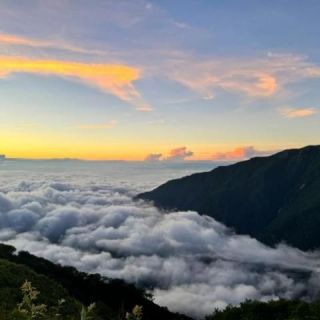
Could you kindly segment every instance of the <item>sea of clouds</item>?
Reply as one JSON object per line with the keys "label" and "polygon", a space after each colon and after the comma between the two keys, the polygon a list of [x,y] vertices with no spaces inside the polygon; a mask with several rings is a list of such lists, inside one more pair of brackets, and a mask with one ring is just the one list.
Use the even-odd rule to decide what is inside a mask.
{"label": "sea of clouds", "polygon": [[125,170],[119,169],[119,180],[114,169],[112,176],[105,173],[70,170],[39,171],[31,170],[7,170],[4,166],[0,171],[0,241],[14,245],[20,250],[26,250],[36,255],[64,265],[71,265],[83,271],[97,273],[113,278],[121,278],[148,289],[153,293],[156,303],[166,306],[173,311],[177,311],[200,318],[218,308],[225,307],[228,303],[236,304],[247,299],[265,300],[278,298],[307,297],[312,298],[317,296],[320,285],[320,253],[303,252],[285,245],[280,245],[276,248],[270,248],[247,236],[236,235],[229,229],[211,218],[199,215],[195,212],[161,212],[150,204],[140,201],[133,201],[132,197],[136,194],[160,183],[169,175],[162,170],[156,180],[154,170],[151,177],[144,173],[139,179],[134,176],[126,179]]}

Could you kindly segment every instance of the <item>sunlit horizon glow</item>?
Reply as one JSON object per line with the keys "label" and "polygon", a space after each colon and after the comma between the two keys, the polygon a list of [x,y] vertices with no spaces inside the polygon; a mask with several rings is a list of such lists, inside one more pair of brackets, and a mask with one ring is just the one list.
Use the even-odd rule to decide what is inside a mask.
{"label": "sunlit horizon glow", "polygon": [[311,0],[304,6],[297,0],[280,2],[272,1],[265,4],[250,0],[240,2],[187,1],[183,2],[136,0],[125,2],[95,0],[91,2],[32,0],[23,5],[17,0],[4,1],[0,5],[0,95],[0,153],[13,158],[73,158],[93,160],[170,161],[208,160],[213,161],[239,161],[253,156],[266,155],[278,150],[320,144],[320,91],[320,50],[317,44],[319,25],[317,13],[320,9],[319,1]]}

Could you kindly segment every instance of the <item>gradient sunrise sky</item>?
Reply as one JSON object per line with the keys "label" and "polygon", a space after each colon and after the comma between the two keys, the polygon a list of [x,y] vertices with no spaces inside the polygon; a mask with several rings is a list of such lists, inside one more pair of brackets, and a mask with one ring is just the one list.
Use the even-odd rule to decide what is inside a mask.
{"label": "gradient sunrise sky", "polygon": [[0,0],[0,152],[10,157],[43,158],[121,159],[130,160],[188,159],[236,160],[281,149],[320,143],[320,21],[320,0],[271,0],[267,1],[245,0],[164,0],[158,1],[130,0]]}

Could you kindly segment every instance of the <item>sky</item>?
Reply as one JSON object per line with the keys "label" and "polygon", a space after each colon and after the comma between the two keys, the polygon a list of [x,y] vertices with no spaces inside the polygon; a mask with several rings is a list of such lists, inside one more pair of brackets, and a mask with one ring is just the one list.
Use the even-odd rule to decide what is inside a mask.
{"label": "sky", "polygon": [[76,158],[96,160],[135,160],[158,161],[195,160],[239,160],[284,149],[319,143],[320,97],[320,48],[319,44],[320,28],[319,20],[320,2],[316,0],[225,1],[211,0],[164,0],[158,1],[126,0],[1,0],[0,8],[0,152],[10,157],[37,158]]}

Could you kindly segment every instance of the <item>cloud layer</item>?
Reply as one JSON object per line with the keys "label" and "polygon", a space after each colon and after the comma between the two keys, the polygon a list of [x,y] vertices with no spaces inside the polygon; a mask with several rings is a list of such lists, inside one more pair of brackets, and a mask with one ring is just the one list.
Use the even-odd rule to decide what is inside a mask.
{"label": "cloud layer", "polygon": [[[171,309],[199,317],[211,312],[217,307],[224,307],[229,303],[236,304],[248,298],[266,300],[281,297],[289,298],[302,296],[315,297],[319,288],[319,272],[320,265],[318,253],[307,253],[282,245],[274,249],[269,248],[249,237],[236,235],[215,220],[190,212],[163,213],[143,202],[132,202],[132,194],[145,189],[151,182],[132,183],[133,180],[115,179],[100,173],[83,171],[76,173],[44,173],[39,179],[39,173],[32,174],[20,171],[2,174],[0,192],[0,239],[37,255],[65,265],[72,265],[86,272],[97,272],[109,277],[121,278],[148,289],[154,294],[156,302],[167,306]],[[163,169],[158,172],[160,178],[163,174]],[[124,170],[118,167],[119,172]]]}

